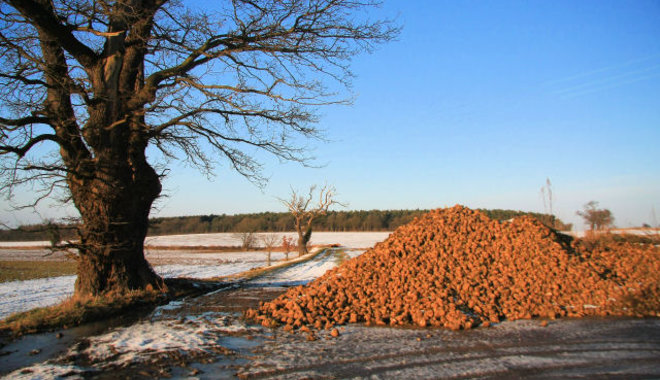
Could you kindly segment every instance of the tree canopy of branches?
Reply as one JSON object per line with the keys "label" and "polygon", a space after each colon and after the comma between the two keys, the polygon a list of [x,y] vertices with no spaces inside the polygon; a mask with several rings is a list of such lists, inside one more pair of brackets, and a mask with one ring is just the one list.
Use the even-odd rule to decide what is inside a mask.
{"label": "tree canopy of branches", "polygon": [[218,163],[224,163],[259,184],[264,180],[257,151],[265,151],[283,160],[308,163],[310,158],[303,142],[323,136],[314,125],[318,106],[346,102],[341,89],[350,83],[349,58],[395,37],[399,30],[388,21],[372,21],[365,13],[378,4],[370,0],[218,0],[215,11],[189,8],[174,0],[1,0],[0,5],[0,171],[3,193],[11,194],[21,184],[41,185],[37,199],[62,194],[80,212],[78,275],[75,288],[77,294],[91,295],[164,286],[144,258],[143,247],[151,206],[161,192],[161,180],[168,160],[182,157],[209,174]]}
{"label": "tree canopy of branches", "polygon": [[598,209],[598,202],[594,201],[591,201],[584,205],[584,210],[575,212],[582,217],[587,225],[589,225],[591,231],[601,230],[608,227],[613,225],[614,217],[609,209]]}
{"label": "tree canopy of branches", "polygon": [[318,195],[318,202],[313,204],[315,197],[316,185],[312,185],[307,195],[303,195],[292,188],[291,195],[288,199],[279,199],[289,210],[294,219],[294,226],[298,236],[298,251],[300,256],[308,253],[307,245],[311,238],[312,232],[312,224],[317,217],[327,214],[329,207],[336,205],[345,206],[335,199],[336,195],[336,191],[334,187],[326,185],[319,190]]}

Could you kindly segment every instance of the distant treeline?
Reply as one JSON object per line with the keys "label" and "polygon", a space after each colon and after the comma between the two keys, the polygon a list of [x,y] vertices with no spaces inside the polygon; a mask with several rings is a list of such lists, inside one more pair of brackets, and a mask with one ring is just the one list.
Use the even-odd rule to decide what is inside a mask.
{"label": "distant treeline", "polygon": [[[151,220],[150,235],[161,235],[195,233],[260,231],[267,232],[281,232],[294,230],[293,217],[288,213],[263,212],[265,213],[229,215],[215,215],[157,218]],[[408,223],[418,216],[429,211],[427,210],[371,210],[367,211],[332,211],[315,219],[314,230],[339,232],[350,231],[391,231],[400,226]],[[521,215],[531,215],[537,218],[547,225],[552,226],[558,226],[562,229],[573,227],[566,225],[553,216],[542,214],[510,210],[482,210],[491,218],[499,220],[505,220]]]}
{"label": "distant treeline", "polygon": [[[162,235],[225,232],[281,232],[294,230],[293,219],[289,213],[264,212],[260,213],[229,215],[212,215],[169,217],[160,217],[150,219],[149,235]],[[320,216],[314,221],[314,231],[391,231],[411,221],[429,210],[370,210],[368,211],[332,211],[324,216]],[[29,241],[50,240],[55,226],[63,240],[76,238],[75,225],[53,224],[23,226],[9,230],[0,230],[0,241]],[[559,230],[571,230],[573,225],[564,223],[552,215],[519,211],[494,209],[496,210],[481,210],[490,217],[497,220],[505,220],[522,215],[530,215],[535,217],[545,224]]]}

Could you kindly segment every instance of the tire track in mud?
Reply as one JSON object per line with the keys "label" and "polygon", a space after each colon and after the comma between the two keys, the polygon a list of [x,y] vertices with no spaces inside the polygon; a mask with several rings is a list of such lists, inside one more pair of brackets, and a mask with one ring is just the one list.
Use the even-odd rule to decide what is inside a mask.
{"label": "tire track in mud", "polygon": [[[595,369],[602,371],[603,366],[616,359],[618,364],[617,371],[622,371],[621,361],[631,363],[623,367],[636,368],[641,363],[657,365],[657,360],[660,355],[660,349],[637,348],[631,349],[600,348],[574,350],[563,348],[553,350],[527,351],[523,349],[516,352],[504,352],[500,353],[487,351],[475,352],[456,357],[455,353],[444,350],[430,355],[426,351],[404,354],[396,354],[377,357],[368,357],[352,360],[343,360],[315,365],[288,368],[284,370],[268,371],[252,374],[245,377],[258,379],[275,377],[280,378],[312,376],[353,377],[367,378],[376,375],[391,377],[407,377],[420,373],[420,368],[425,372],[433,371],[433,376],[442,374],[441,378],[459,378],[467,376],[491,376],[501,374],[513,375],[513,373],[528,371],[535,374],[539,371],[572,369],[576,368]],[[436,358],[442,354],[449,354],[450,358]],[[475,369],[475,373],[467,373],[469,368]],[[419,360],[419,356],[428,356],[423,360]],[[592,371],[580,375],[592,375]]]}
{"label": "tire track in mud", "polygon": [[[434,330],[349,327],[340,339],[308,343],[292,342],[275,347],[263,347],[257,355],[261,358],[239,372],[239,377],[260,379],[265,378],[291,379],[304,377],[319,378],[329,377],[336,378],[452,378],[483,377],[514,378],[535,376],[563,378],[568,377],[648,378],[660,376],[660,320],[605,320],[590,321],[558,321],[553,332],[549,334],[534,321],[520,321],[468,334]],[[267,360],[283,353],[290,353],[287,361]],[[583,335],[593,335],[586,340]],[[279,345],[276,337],[274,346]]]}
{"label": "tire track in mud", "polygon": [[[564,348],[553,350],[544,349],[539,351],[530,351],[522,350],[511,352],[487,352],[471,353],[466,357],[461,357],[448,359],[430,358],[423,360],[416,360],[419,354],[415,353],[408,355],[396,356],[396,363],[373,366],[366,371],[355,371],[354,368],[345,373],[364,377],[387,374],[393,375],[398,374],[402,375],[412,371],[417,372],[420,367],[429,370],[437,367],[434,372],[443,373],[443,377],[452,378],[477,375],[484,376],[507,373],[511,375],[512,371],[524,370],[530,367],[534,367],[534,372],[556,368],[561,369],[577,367],[601,367],[602,361],[591,361],[605,355],[610,362],[615,356],[617,361],[625,360],[634,362],[639,361],[648,361],[656,359],[660,353],[660,350],[638,349],[623,349],[601,348],[572,350]],[[459,368],[472,368],[477,372],[472,374],[453,373]],[[371,362],[374,358],[356,363],[361,364]],[[582,362],[586,359],[587,363],[574,364],[573,361]]]}

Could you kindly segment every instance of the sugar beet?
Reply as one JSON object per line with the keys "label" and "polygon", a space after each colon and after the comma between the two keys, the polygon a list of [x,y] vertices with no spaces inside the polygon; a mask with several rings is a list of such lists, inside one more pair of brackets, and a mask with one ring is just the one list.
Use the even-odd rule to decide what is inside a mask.
{"label": "sugar beet", "polygon": [[464,329],[494,323],[504,319],[597,315],[657,315],[660,311],[660,286],[657,275],[660,271],[660,249],[651,245],[633,245],[600,239],[596,241],[572,240],[546,227],[533,218],[524,216],[505,222],[492,221],[485,214],[460,206],[434,210],[397,229],[388,239],[358,257],[348,261],[307,285],[293,288],[274,300],[246,313],[247,317],[267,326],[285,325],[288,330],[304,327],[332,329],[337,324],[363,322],[369,325],[413,325]]}

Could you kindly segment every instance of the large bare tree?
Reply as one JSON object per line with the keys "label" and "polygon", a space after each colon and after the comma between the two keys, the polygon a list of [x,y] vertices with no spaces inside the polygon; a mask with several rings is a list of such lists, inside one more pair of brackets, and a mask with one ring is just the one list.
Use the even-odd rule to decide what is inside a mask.
{"label": "large bare tree", "polygon": [[314,125],[317,106],[345,102],[339,90],[350,82],[349,58],[394,37],[398,31],[389,21],[372,21],[365,12],[377,4],[370,0],[218,0],[215,10],[195,10],[178,2],[165,0],[0,0],[0,156],[3,193],[9,194],[22,184],[42,184],[38,199],[61,193],[75,205],[81,216],[78,275],[75,292],[84,295],[164,286],[144,258],[143,245],[152,204],[161,192],[161,180],[166,171],[153,169],[172,158],[185,158],[209,173],[218,162],[227,162],[235,170],[258,183],[262,180],[258,151],[266,151],[285,161],[309,162],[304,140],[321,137]]}
{"label": "large bare tree", "polygon": [[299,256],[309,253],[307,246],[311,238],[314,219],[322,215],[326,215],[330,207],[334,205],[346,206],[336,199],[337,192],[333,186],[325,185],[319,190],[318,195],[315,194],[317,186],[313,184],[309,190],[308,194],[304,195],[293,189],[292,188],[290,197],[286,199],[280,198],[280,202],[287,207],[294,218],[294,224],[298,237],[297,249],[298,247]]}

